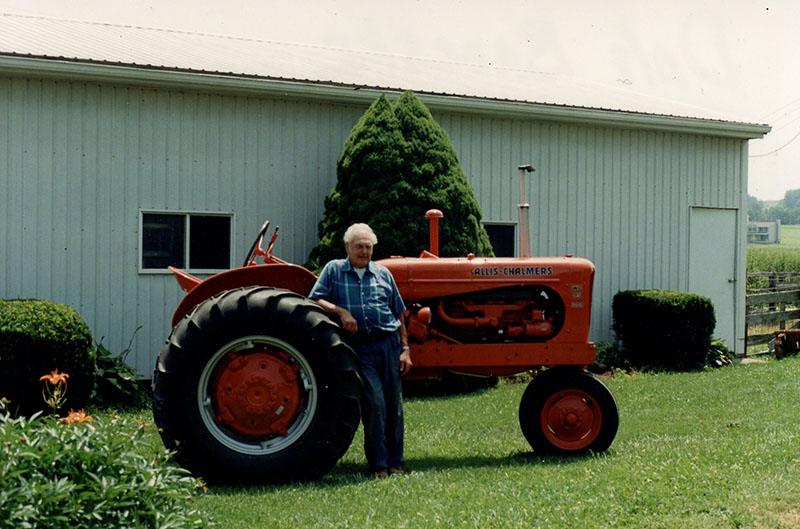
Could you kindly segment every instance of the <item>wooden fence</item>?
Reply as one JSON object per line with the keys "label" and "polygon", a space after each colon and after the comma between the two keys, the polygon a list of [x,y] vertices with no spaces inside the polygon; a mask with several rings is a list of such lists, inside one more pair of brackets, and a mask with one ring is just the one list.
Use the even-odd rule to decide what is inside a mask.
{"label": "wooden fence", "polygon": [[[770,344],[770,350],[775,337],[775,331],[787,328],[787,322],[800,319],[800,274],[783,272],[763,272],[759,273],[746,274],[748,278],[767,278],[767,287],[747,290],[746,301],[746,346]],[[770,328],[768,332],[763,331]]]}

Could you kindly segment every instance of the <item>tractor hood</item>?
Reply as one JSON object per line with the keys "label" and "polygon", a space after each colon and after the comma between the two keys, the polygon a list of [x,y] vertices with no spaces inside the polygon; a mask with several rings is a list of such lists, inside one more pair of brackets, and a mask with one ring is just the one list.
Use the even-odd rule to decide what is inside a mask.
{"label": "tractor hood", "polygon": [[568,255],[561,257],[497,258],[469,257],[461,258],[440,258],[423,251],[423,257],[417,258],[395,257],[378,261],[390,270],[406,303],[431,298],[526,284],[550,285],[575,285],[584,290],[583,295],[591,296],[595,267],[589,260]]}

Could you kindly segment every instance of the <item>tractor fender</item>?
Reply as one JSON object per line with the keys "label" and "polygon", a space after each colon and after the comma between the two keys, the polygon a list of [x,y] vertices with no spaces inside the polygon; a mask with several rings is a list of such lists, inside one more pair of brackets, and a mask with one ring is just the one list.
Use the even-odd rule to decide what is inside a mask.
{"label": "tractor fender", "polygon": [[[307,297],[316,281],[317,276],[304,267],[288,263],[270,264],[250,266],[226,271],[210,277],[192,287],[178,305],[172,319],[172,326],[175,327],[181,319],[198,305],[207,299],[222,292],[242,287],[257,286],[266,286],[286,289]],[[185,283],[185,273],[177,274],[181,271],[172,271],[181,285]]]}

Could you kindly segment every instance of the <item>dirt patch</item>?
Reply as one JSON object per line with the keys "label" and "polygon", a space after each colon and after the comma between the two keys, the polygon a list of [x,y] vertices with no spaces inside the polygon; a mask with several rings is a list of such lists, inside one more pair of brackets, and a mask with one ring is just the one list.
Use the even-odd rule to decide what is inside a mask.
{"label": "dirt patch", "polygon": [[795,529],[800,527],[800,509],[792,507],[785,510],[777,510],[781,507],[774,506],[775,510],[771,512],[763,512],[756,514],[757,520],[754,527],[758,529]]}
{"label": "dirt patch", "polygon": [[734,363],[743,365],[758,364],[763,364],[767,363],[767,359],[756,357],[746,357],[742,358],[738,358],[734,359]]}

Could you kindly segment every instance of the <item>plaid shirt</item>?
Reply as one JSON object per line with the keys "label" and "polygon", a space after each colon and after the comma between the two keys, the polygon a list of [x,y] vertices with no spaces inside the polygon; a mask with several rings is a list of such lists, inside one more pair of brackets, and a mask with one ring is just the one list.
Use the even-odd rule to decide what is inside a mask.
{"label": "plaid shirt", "polygon": [[371,261],[368,264],[363,279],[359,277],[348,259],[340,259],[327,262],[308,297],[312,299],[323,299],[348,310],[358,324],[357,339],[366,341],[386,332],[393,332],[400,328],[399,317],[406,309],[390,271],[383,266]]}

